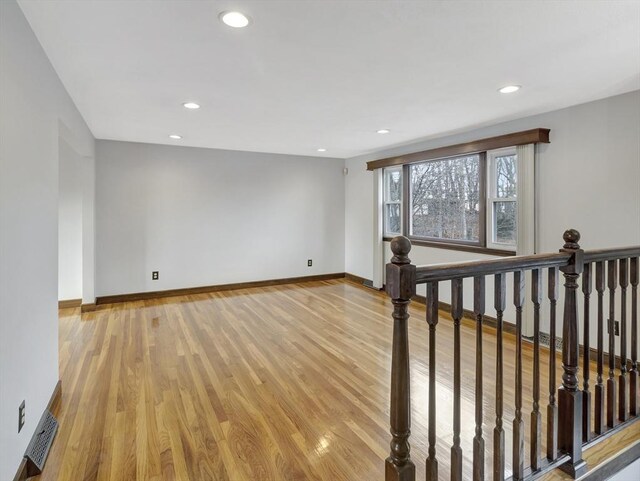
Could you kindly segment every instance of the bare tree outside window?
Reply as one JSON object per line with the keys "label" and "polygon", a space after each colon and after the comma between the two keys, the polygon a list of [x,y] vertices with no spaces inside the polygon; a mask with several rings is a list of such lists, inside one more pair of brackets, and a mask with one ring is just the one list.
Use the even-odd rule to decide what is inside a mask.
{"label": "bare tree outside window", "polygon": [[410,234],[414,236],[432,238],[476,242],[480,242],[480,155],[472,155],[455,158],[432,161],[410,165]]}
{"label": "bare tree outside window", "polygon": [[496,171],[497,187],[496,189],[497,197],[502,198],[515,198],[516,196],[517,177],[516,164],[516,155],[499,156],[495,158],[496,166]]}
{"label": "bare tree outside window", "polygon": [[469,244],[472,248],[482,247],[513,251],[517,244],[518,204],[518,165],[516,148],[510,147],[472,154],[462,154],[458,156],[384,168],[383,208],[384,236],[390,237],[400,234],[408,235],[418,241],[438,241],[443,244]]}
{"label": "bare tree outside window", "polygon": [[390,169],[385,169],[384,176],[384,229],[386,234],[401,234],[401,213],[402,191],[402,172],[400,168],[394,168]]}
{"label": "bare tree outside window", "polygon": [[492,202],[493,206],[494,230],[494,242],[501,244],[515,245],[517,236],[517,168],[516,155],[495,156],[495,190],[497,199]]}

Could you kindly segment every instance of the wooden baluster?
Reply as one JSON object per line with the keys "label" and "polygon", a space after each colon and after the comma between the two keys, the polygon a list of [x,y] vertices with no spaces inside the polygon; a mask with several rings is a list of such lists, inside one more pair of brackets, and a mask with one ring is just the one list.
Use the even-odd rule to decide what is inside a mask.
{"label": "wooden baluster", "polygon": [[594,432],[599,435],[605,433],[605,390],[603,382],[604,350],[604,301],[605,281],[604,262],[601,261],[596,263],[596,272],[595,281],[598,300],[597,304],[598,314],[597,353],[597,375],[596,384],[594,390],[595,394]]}
{"label": "wooden baluster", "polygon": [[390,420],[392,440],[390,444],[391,450],[390,457],[386,459],[385,468],[385,481],[415,481],[415,467],[410,457],[410,387],[408,329],[408,308],[411,298],[415,295],[416,281],[416,267],[410,264],[409,253],[411,249],[411,242],[405,237],[400,236],[393,239],[391,243],[391,249],[394,255],[386,268],[386,290],[391,298],[394,307],[393,316],[394,321],[393,330],[390,413]]}
{"label": "wooden baluster", "polygon": [[621,294],[621,307],[620,330],[620,365],[618,405],[618,419],[623,422],[628,420],[627,374],[627,298],[628,276],[628,259],[619,259],[619,267]]}
{"label": "wooden baluster", "polygon": [[558,392],[559,414],[560,425],[559,430],[559,447],[569,455],[570,461],[561,467],[576,479],[586,472],[586,464],[582,458],[582,393],[579,389],[578,373],[579,369],[579,349],[577,291],[578,287],[577,280],[584,267],[584,254],[578,243],[581,234],[572,229],[565,232],[563,237],[565,242],[562,252],[570,252],[572,256],[567,266],[561,267],[565,280],[565,300],[563,320],[563,347],[562,351],[563,367],[562,385]]}
{"label": "wooden baluster", "polygon": [[633,417],[638,415],[638,372],[637,353],[638,331],[638,294],[639,272],[639,258],[635,257],[630,260],[630,278],[632,287],[631,296],[631,365],[629,374],[630,396],[630,413]]}
{"label": "wooden baluster", "polygon": [[609,317],[608,321],[609,339],[609,348],[608,352],[609,368],[609,375],[607,381],[607,425],[610,429],[616,426],[616,398],[617,394],[616,390],[615,369],[615,290],[617,286],[617,260],[612,260],[608,262],[608,273],[609,303]]}
{"label": "wooden baluster", "polygon": [[463,280],[460,278],[451,280],[451,313],[454,323],[454,372],[453,427],[453,445],[451,449],[451,481],[462,481],[462,450],[460,445],[461,413],[461,361],[460,356],[461,342],[460,325],[463,313]]}
{"label": "wooden baluster", "polygon": [[583,435],[583,442],[588,442],[591,438],[591,394],[589,388],[590,362],[590,297],[592,290],[592,268],[590,263],[585,263],[582,278],[582,289],[584,300],[583,344],[583,425],[582,429]]}
{"label": "wooden baluster", "polygon": [[482,426],[483,420],[483,347],[482,339],[483,329],[483,318],[485,311],[485,280],[484,276],[474,277],[474,314],[476,318],[476,362],[475,403],[475,435],[473,443],[473,481],[484,481],[484,463],[485,445],[483,437],[483,430]]}
{"label": "wooden baluster", "polygon": [[520,480],[524,478],[524,422],[522,416],[522,317],[525,283],[524,273],[521,270],[514,272],[514,305],[516,309],[516,326],[515,393],[515,417],[513,423],[513,480]]}
{"label": "wooden baluster", "polygon": [[438,463],[436,457],[436,348],[436,327],[438,323],[438,310],[439,306],[438,287],[438,282],[433,282],[426,285],[426,308],[427,322],[429,326],[429,401],[428,406],[429,410],[428,417],[428,456],[426,460],[426,481],[438,481]]}
{"label": "wooden baluster", "polygon": [[548,297],[550,301],[550,323],[549,386],[549,403],[547,407],[547,458],[553,461],[558,457],[558,408],[556,402],[556,391],[557,387],[556,380],[556,324],[557,302],[559,291],[558,269],[554,267],[548,268]]}
{"label": "wooden baluster", "polygon": [[503,343],[502,335],[503,333],[503,313],[506,306],[506,286],[504,274],[495,274],[495,283],[494,298],[497,317],[496,334],[497,338],[496,357],[496,404],[495,408],[496,418],[496,425],[494,429],[493,454],[493,481],[504,481],[505,461],[504,453],[505,435],[503,425]]}
{"label": "wooden baluster", "polygon": [[530,449],[531,467],[532,471],[536,471],[541,468],[541,442],[542,416],[539,408],[540,390],[540,306],[542,299],[542,278],[540,269],[534,269],[532,272],[532,280],[531,299],[534,305],[534,342],[533,375],[533,409],[531,413],[531,440]]}

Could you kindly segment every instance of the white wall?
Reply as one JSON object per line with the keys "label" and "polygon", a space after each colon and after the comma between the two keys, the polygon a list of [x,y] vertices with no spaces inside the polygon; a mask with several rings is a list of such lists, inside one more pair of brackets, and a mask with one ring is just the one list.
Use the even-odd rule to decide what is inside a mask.
{"label": "white wall", "polygon": [[[551,128],[550,143],[539,145],[539,170],[537,178],[538,211],[537,216],[538,253],[555,251],[562,246],[562,234],[569,226],[578,229],[582,235],[581,246],[586,249],[637,244],[640,239],[640,90],[630,93],[589,103],[455,135],[418,142],[345,160],[349,171],[346,181],[346,268],[348,272],[371,279],[371,246],[372,218],[371,207],[373,202],[372,173],[366,171],[366,161],[539,127]],[[445,250],[415,247],[415,251],[424,249],[431,252],[416,255],[443,262],[453,261],[451,256],[459,257]]]}
{"label": "white wall", "polygon": [[354,158],[345,160],[348,173],[345,179],[345,268],[346,272],[369,279],[373,279],[373,262],[374,208],[374,177],[373,172],[367,171],[365,158]]}
{"label": "white wall", "polygon": [[91,304],[95,302],[95,158],[91,156],[84,156],[82,164],[82,244],[82,304]]}
{"label": "white wall", "polygon": [[59,145],[59,177],[58,181],[59,191],[58,268],[58,300],[78,299],[82,297],[82,248],[83,184],[83,158],[76,153],[64,140],[60,138]]}
{"label": "white wall", "polygon": [[58,266],[58,300],[81,299],[83,304],[95,303],[95,228],[94,224],[95,210],[95,159],[91,156],[82,156],[64,140],[74,137],[63,124],[59,123],[60,138],[59,143],[59,216],[58,249],[59,253]]}
{"label": "white wall", "polygon": [[[191,287],[331,273],[344,272],[344,160],[119,142],[99,140],[97,144],[96,171],[96,210],[97,296]],[[159,270],[160,280],[151,281],[151,271]],[[313,259],[313,267],[307,267],[307,259]]]}
{"label": "white wall", "polygon": [[[538,145],[539,162],[536,181],[537,213],[536,227],[538,252],[555,252],[563,246],[562,235],[567,228],[576,228],[583,234],[580,243],[584,249],[602,248],[640,244],[640,90],[631,93],[451,136],[420,142],[346,160],[349,173],[346,179],[346,271],[370,279],[372,275],[372,235],[373,173],[365,171],[367,161],[539,127],[551,128],[550,143]],[[465,261],[490,257],[471,253],[414,246],[410,257],[416,265]],[[487,278],[487,310],[492,309],[492,281]],[[466,288],[465,307],[471,308],[471,292]],[[450,295],[444,285],[441,290],[442,300],[448,301]],[[385,243],[385,262],[390,258],[389,243]],[[548,316],[544,315],[542,325],[543,329],[547,328]],[[509,303],[512,295],[511,282],[507,289]],[[512,309],[507,312],[508,318],[513,320]],[[595,341],[595,332],[592,328],[592,346]]]}
{"label": "white wall", "polygon": [[[7,480],[13,478],[28,443],[58,379],[58,324],[57,320],[58,282],[58,140],[60,136],[82,156],[93,156],[94,142],[93,137],[64,89],[15,1],[0,1],[0,479]],[[26,423],[21,433],[17,433],[18,406],[23,400],[26,406]],[[65,132],[60,131],[59,122],[66,126]]]}

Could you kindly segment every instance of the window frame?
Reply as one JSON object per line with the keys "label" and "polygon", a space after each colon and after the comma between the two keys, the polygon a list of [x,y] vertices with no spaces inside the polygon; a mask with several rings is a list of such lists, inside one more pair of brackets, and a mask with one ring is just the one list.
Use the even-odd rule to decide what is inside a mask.
{"label": "window frame", "polygon": [[[385,238],[392,237],[398,235],[403,235],[404,231],[404,191],[405,187],[404,166],[391,166],[383,169],[382,178],[383,187],[382,190],[382,201],[383,237]],[[387,199],[387,173],[394,172],[395,171],[399,172],[401,185],[401,197],[399,201],[392,201]],[[388,205],[399,205],[400,209],[400,232],[391,232],[387,230],[387,225],[386,210]]]}
{"label": "window frame", "polygon": [[[488,190],[490,180],[489,155],[496,152],[512,152],[517,155],[515,146],[498,149],[464,153],[432,159],[418,160],[398,165],[384,167],[383,176],[384,182],[384,173],[388,170],[401,169],[402,197],[400,202],[401,216],[401,235],[409,238],[414,245],[462,251],[475,252],[489,255],[510,256],[516,255],[516,246],[490,242],[494,233],[488,232],[489,228],[493,229],[493,217],[489,226],[489,194]],[[411,210],[409,204],[411,183],[410,178],[410,169],[412,165],[470,156],[479,155],[479,241],[471,241],[452,239],[447,239],[410,235],[410,214]],[[390,241],[397,233],[387,233],[386,219],[383,212],[383,240]],[[386,184],[384,188],[383,209],[386,209]]]}
{"label": "window frame", "polygon": [[[417,162],[413,162],[403,166],[403,195],[402,203],[405,208],[406,213],[404,217],[404,223],[407,227],[403,230],[403,234],[407,237],[414,243],[432,243],[446,245],[467,246],[475,248],[481,248],[485,247],[486,225],[486,206],[484,200],[486,197],[486,165],[485,152],[476,152],[478,153],[464,154]],[[479,228],[478,241],[474,241],[424,236],[420,236],[411,234],[411,206],[409,205],[411,192],[410,170],[412,165],[450,160],[472,156],[478,156],[479,168],[479,221]]]}
{"label": "window frame", "polygon": [[[487,170],[488,176],[487,180],[488,184],[486,203],[487,221],[486,225],[491,229],[487,231],[486,246],[492,249],[511,251],[515,251],[517,246],[518,200],[517,194],[519,178],[518,173],[517,150],[515,146],[492,150],[487,152]],[[494,241],[497,227],[496,219],[494,217],[494,204],[497,202],[514,202],[516,206],[516,240],[514,244],[501,243]],[[496,157],[512,156],[511,155],[515,156],[516,160],[516,197],[497,197],[497,172]]]}

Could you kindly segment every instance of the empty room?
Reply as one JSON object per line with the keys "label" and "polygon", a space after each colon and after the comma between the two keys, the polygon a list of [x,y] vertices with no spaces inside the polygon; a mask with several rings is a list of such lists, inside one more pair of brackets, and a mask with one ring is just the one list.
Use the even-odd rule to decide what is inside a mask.
{"label": "empty room", "polygon": [[638,289],[640,278],[640,0],[0,0],[0,481],[379,481],[640,480],[640,401]]}

